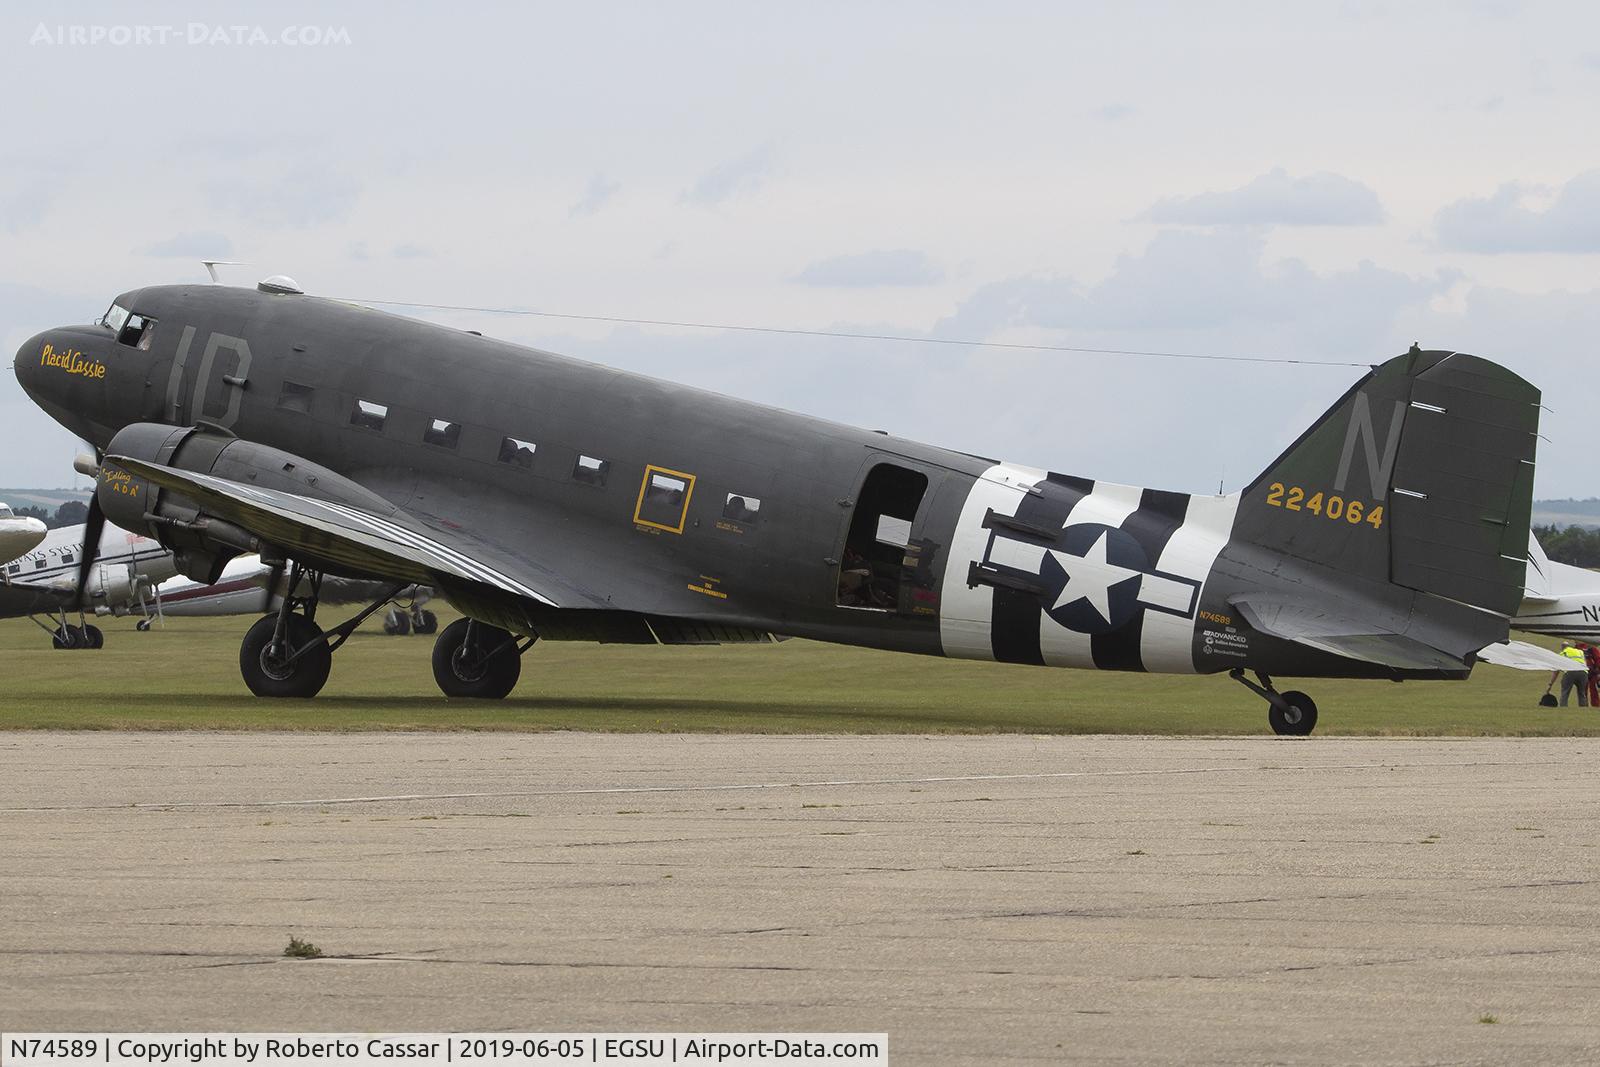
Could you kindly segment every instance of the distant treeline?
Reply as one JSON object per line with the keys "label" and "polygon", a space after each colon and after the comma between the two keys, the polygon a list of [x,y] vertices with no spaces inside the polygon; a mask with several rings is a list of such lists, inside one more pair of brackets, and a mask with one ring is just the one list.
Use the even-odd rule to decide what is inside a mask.
{"label": "distant treeline", "polygon": [[1552,512],[1589,515],[1600,517],[1600,498],[1589,498],[1583,499],[1567,498],[1535,501],[1534,507],[1536,511],[1547,511]]}
{"label": "distant treeline", "polygon": [[1537,526],[1532,529],[1549,558],[1557,562],[1588,568],[1600,567],[1600,530],[1573,525],[1562,527],[1553,525]]}
{"label": "distant treeline", "polygon": [[52,513],[45,508],[34,506],[17,506],[12,509],[17,516],[22,516],[36,518],[44,522],[51,529],[82,524],[86,521],[88,510],[86,504],[76,501],[67,501]]}

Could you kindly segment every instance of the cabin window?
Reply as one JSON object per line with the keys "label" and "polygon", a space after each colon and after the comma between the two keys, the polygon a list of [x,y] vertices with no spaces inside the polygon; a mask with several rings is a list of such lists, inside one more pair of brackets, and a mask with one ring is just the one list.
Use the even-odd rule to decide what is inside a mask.
{"label": "cabin window", "polygon": [[726,497],[723,513],[725,519],[748,524],[758,522],[761,505],[760,499],[735,493],[729,493]]}
{"label": "cabin window", "polygon": [[314,393],[313,387],[285,379],[282,384],[277,406],[283,410],[305,414],[309,414],[311,409],[311,400]]}
{"label": "cabin window", "polygon": [[453,421],[435,418],[431,420],[429,426],[424,434],[424,442],[436,446],[453,449],[457,446],[461,430],[461,424]]}
{"label": "cabin window", "polygon": [[128,314],[117,333],[118,343],[143,350],[149,350],[153,337],[154,320],[137,314]]}
{"label": "cabin window", "polygon": [[680,534],[684,528],[687,509],[695,479],[695,475],[648,465],[641,487],[635,514],[635,522],[641,525]]}
{"label": "cabin window", "polygon": [[74,561],[74,553],[70,552],[64,552],[61,557],[61,562],[64,564],[72,564]]}
{"label": "cabin window", "polygon": [[7,566],[7,574],[16,574],[20,573],[21,567],[21,563],[12,563]]}
{"label": "cabin window", "polygon": [[536,449],[536,444],[511,437],[504,437],[501,443],[497,461],[531,469]]}
{"label": "cabin window", "polygon": [[383,430],[387,415],[387,406],[358,398],[355,402],[350,422],[354,425],[377,431]]}
{"label": "cabin window", "polygon": [[47,564],[47,560],[42,557],[35,561],[35,569],[37,570],[45,568]]}
{"label": "cabin window", "polygon": [[573,479],[582,483],[597,486],[604,486],[609,472],[609,461],[604,460],[584,455],[579,455],[573,469],[572,474]]}

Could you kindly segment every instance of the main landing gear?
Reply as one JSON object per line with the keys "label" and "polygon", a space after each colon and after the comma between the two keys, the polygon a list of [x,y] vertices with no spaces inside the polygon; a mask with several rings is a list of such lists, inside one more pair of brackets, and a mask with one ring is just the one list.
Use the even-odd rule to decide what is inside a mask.
{"label": "main landing gear", "polygon": [[263,617],[249,628],[240,646],[240,671],[248,688],[258,697],[311,698],[325,685],[331,668],[332,653],[341,646],[364,620],[388,604],[405,583],[395,585],[378,600],[353,617],[325,632],[315,621],[322,581],[320,572],[309,572],[310,596],[291,595],[299,587],[302,569],[298,563],[292,564],[287,589],[277,612]]}
{"label": "main landing gear", "polygon": [[[240,648],[240,671],[250,691],[260,697],[309,698],[318,694],[330,674],[332,655],[366,619],[389,605],[405,583],[386,589],[382,596],[350,619],[324,632],[315,620],[323,576],[292,563],[287,590],[300,589],[302,573],[309,579],[309,596],[286,595],[277,611],[261,618],[247,631]],[[460,619],[446,627],[436,640],[432,660],[436,682],[446,696],[497,699],[508,696],[520,677],[520,656],[536,641],[471,619]],[[432,612],[426,612],[425,629],[417,627],[416,632],[429,633],[437,626]]]}
{"label": "main landing gear", "polygon": [[104,647],[104,635],[102,630],[96,626],[87,622],[85,614],[79,611],[79,621],[76,625],[69,623],[65,609],[59,612],[59,622],[53,626],[47,624],[32,616],[29,618],[50,636],[53,648],[67,650],[96,650]]}
{"label": "main landing gear", "polygon": [[410,608],[396,604],[390,607],[383,620],[384,633],[394,636],[404,636],[410,633],[425,635],[436,633],[438,627],[437,616],[431,611],[414,604]]}
{"label": "main landing gear", "polygon": [[1308,694],[1298,691],[1280,693],[1273,688],[1271,680],[1266,674],[1256,671],[1259,685],[1246,678],[1244,668],[1231,670],[1229,676],[1269,702],[1269,722],[1275,734],[1290,736],[1307,736],[1311,734],[1317,722],[1317,707]]}
{"label": "main landing gear", "polygon": [[512,691],[520,675],[520,657],[536,641],[535,637],[521,637],[470,618],[463,618],[451,623],[438,635],[432,655],[432,666],[436,682],[446,697],[502,699]]}

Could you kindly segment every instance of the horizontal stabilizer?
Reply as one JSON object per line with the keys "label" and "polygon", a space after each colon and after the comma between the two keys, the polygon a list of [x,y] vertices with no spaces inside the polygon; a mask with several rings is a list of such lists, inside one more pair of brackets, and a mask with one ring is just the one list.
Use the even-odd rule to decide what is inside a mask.
{"label": "horizontal stabilizer", "polygon": [[1370,619],[1364,621],[1331,609],[1315,608],[1297,603],[1262,597],[1234,598],[1231,602],[1253,628],[1264,634],[1336,655],[1398,669],[1459,671],[1468,666],[1459,659],[1407,635],[1389,632],[1374,632]]}
{"label": "horizontal stabilizer", "polygon": [[1501,666],[1528,671],[1568,671],[1572,669],[1573,661],[1541,647],[1526,642],[1508,641],[1487,646],[1477,653],[1478,659]]}

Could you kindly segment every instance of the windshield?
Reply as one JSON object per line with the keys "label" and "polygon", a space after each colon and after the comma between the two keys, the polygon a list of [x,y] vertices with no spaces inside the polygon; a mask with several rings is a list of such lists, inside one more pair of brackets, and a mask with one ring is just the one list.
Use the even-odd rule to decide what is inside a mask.
{"label": "windshield", "polygon": [[103,317],[100,324],[110,329],[114,334],[120,332],[129,315],[129,311],[114,303],[113,303]]}
{"label": "windshield", "polygon": [[14,514],[11,508],[4,503],[0,503],[0,519],[5,519],[14,518]]}

